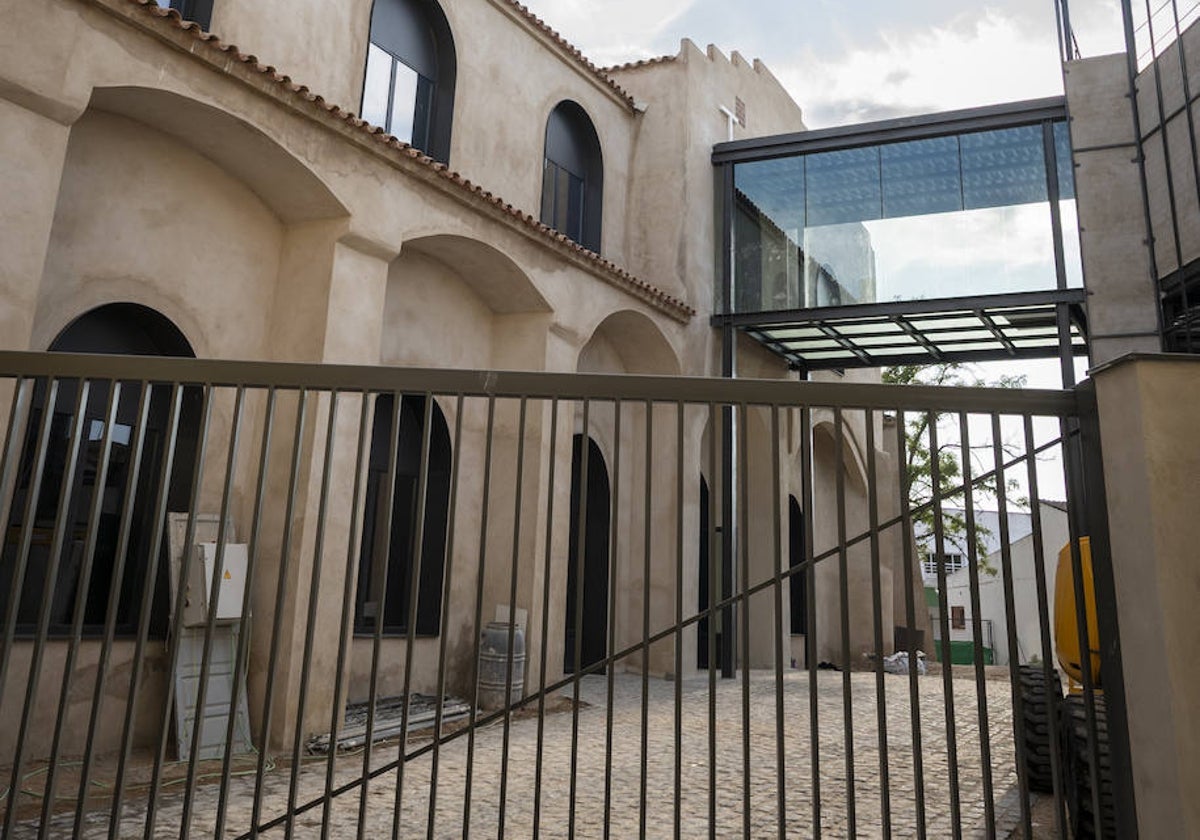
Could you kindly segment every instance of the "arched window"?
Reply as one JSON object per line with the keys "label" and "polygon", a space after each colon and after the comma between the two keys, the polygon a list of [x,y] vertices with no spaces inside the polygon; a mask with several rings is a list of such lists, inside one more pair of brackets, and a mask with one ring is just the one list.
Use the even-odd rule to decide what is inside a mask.
{"label": "arched window", "polygon": [[[135,633],[151,562],[158,562],[150,627],[156,635],[166,631],[166,542],[152,546],[160,471],[171,440],[175,441],[172,471],[167,488],[166,511],[188,511],[203,397],[199,387],[183,388],[178,426],[170,429],[171,386],[151,385],[144,431],[137,427],[142,387],[138,382],[122,382],[112,429],[106,429],[106,410],[111,384],[92,380],[85,400],[78,380],[59,379],[53,392],[45,379],[35,381],[23,449],[0,559],[0,612],[8,604],[12,579],[29,535],[21,597],[16,601],[18,629],[33,630],[54,562],[51,549],[61,502],[66,504],[65,528],[50,597],[49,632],[70,632],[77,604],[83,603],[83,633],[93,635],[103,632],[114,583],[119,589],[113,626],[120,635]],[[158,312],[134,303],[115,303],[99,307],[74,320],[48,348],[60,352],[194,357],[190,344],[174,324]],[[35,467],[37,436],[49,411],[49,438],[39,476]],[[86,553],[91,512],[97,492],[102,494],[91,556]],[[118,555],[122,520],[129,515],[129,540],[123,559]],[[80,410],[84,415],[80,438],[72,451],[70,440],[73,422]],[[107,471],[98,469],[106,432],[111,444]],[[63,483],[74,461],[74,481],[64,494]],[[139,438],[143,440],[139,459],[136,449]]]}
{"label": "arched window", "polygon": [[[407,632],[414,561],[414,546],[425,409],[425,397],[405,396],[401,398],[394,491],[389,512],[387,486],[395,417],[394,398],[389,393],[376,398],[368,472],[357,592],[355,630],[362,635],[374,633],[382,617],[382,632],[388,636]],[[431,414],[426,492],[415,634],[435,637],[440,631],[442,586],[450,488],[451,443],[445,418],[435,402]]]}
{"label": "arched window", "polygon": [[448,162],[455,81],[455,51],[449,24],[435,0],[374,0],[361,111],[363,118],[443,163]]}
{"label": "arched window", "polygon": [[203,30],[208,30],[211,24],[213,0],[156,0],[158,6],[162,8],[172,8],[178,10],[183,19],[198,23]]}
{"label": "arched window", "polygon": [[551,112],[546,126],[544,169],[541,206],[541,221],[588,249],[599,254],[600,246],[603,181],[603,167],[600,143],[593,124],[582,107],[572,101],[562,101]]}

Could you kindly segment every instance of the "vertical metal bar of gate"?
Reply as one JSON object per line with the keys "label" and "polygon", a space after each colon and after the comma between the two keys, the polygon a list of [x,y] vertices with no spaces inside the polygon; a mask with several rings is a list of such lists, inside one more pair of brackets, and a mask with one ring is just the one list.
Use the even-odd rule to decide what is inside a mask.
{"label": "vertical metal bar of gate", "polygon": [[938,428],[939,415],[935,412],[928,412],[925,417],[929,443],[931,495],[934,535],[934,548],[936,560],[940,640],[938,646],[938,655],[943,681],[946,739],[951,811],[951,826],[956,840],[961,837],[962,823],[954,691],[953,683],[946,573],[945,532],[943,517],[943,495]]}
{"label": "vertical metal bar of gate", "polygon": [[[905,585],[905,601],[908,647],[907,651],[909,687],[910,726],[912,737],[912,752],[917,836],[922,840],[926,837],[926,816],[918,673],[916,633],[916,607],[915,603],[913,527],[910,509],[910,491],[909,478],[904,470],[898,470],[902,549]],[[907,424],[904,411],[897,411],[896,417],[897,439],[897,453],[907,453]]]}
{"label": "vertical metal bar of gate", "polygon": [[819,713],[817,657],[817,604],[815,592],[814,511],[812,409],[807,405],[801,408],[801,480],[802,510],[806,520],[804,531],[804,561],[806,580],[807,620],[805,645],[808,676],[810,769],[810,783],[812,810],[812,835],[818,839],[822,832],[822,820]]}
{"label": "vertical metal bar of gate", "polygon": [[542,615],[539,670],[533,814],[532,819],[532,835],[535,840],[540,837],[540,826],[543,780],[543,758],[545,725],[545,700],[547,681],[547,668],[551,569],[552,565],[554,522],[554,501],[556,493],[556,469],[559,416],[559,400],[552,399],[550,411],[550,431],[547,486],[547,510],[545,534],[545,549],[543,561],[543,590],[541,610]]}
{"label": "vertical metal bar of gate", "polygon": [[[344,719],[342,706],[346,680],[342,678],[346,668],[351,640],[353,616],[352,611],[357,580],[356,570],[361,550],[359,535],[360,505],[363,489],[363,471],[369,457],[370,438],[367,433],[372,415],[372,398],[370,392],[362,391],[358,396],[360,406],[355,454],[355,464],[349,512],[349,525],[346,549],[346,560],[343,570],[343,595],[338,627],[338,643],[332,706],[330,716],[330,739],[326,765],[321,826],[321,840],[328,840],[333,800],[333,784],[337,753],[337,743]],[[264,454],[268,445],[264,441]]]}
{"label": "vertical metal bar of gate", "polygon": [[[645,419],[643,511],[643,525],[642,614],[640,756],[638,817],[638,836],[645,839],[647,831],[647,804],[649,729],[649,682],[651,601],[652,507],[652,491],[654,431],[654,402],[648,401],[644,405]],[[613,700],[612,690],[615,674],[615,666],[611,665],[606,669],[609,677],[608,716],[608,731],[606,749],[606,768],[611,767],[611,740]],[[610,654],[615,651],[615,610],[610,610],[608,621],[610,629],[610,642],[606,652]],[[616,578],[616,562],[610,562],[610,602],[615,602]],[[614,527],[619,518],[615,503],[610,516]],[[615,449],[619,450],[620,435],[614,432]],[[607,795],[606,797],[606,837],[608,826]],[[617,546],[617,541],[612,539],[609,546]],[[606,780],[612,775],[610,770],[606,775]]]}
{"label": "vertical metal bar of gate", "polygon": [[[98,526],[104,494],[102,488],[106,487],[117,410],[123,384],[115,381],[110,383],[107,405],[105,410],[95,482],[86,527],[82,569],[76,595],[70,643],[63,669],[63,675],[43,799],[39,836],[44,837],[49,830],[56,796],[57,773],[60,766],[60,753],[76,660],[81,643],[87,593],[90,586],[92,569],[98,534]],[[80,801],[86,801],[87,788],[81,788],[78,794]],[[81,416],[85,413],[86,406],[82,403],[77,410]],[[46,586],[53,586],[55,582],[48,580]]]}
{"label": "vertical metal bar of gate", "polygon": [[[328,405],[324,452],[322,460],[316,527],[310,578],[298,699],[294,731],[286,813],[285,836],[290,839],[294,834],[295,814],[302,763],[301,749],[305,730],[305,717],[317,620],[317,607],[322,579],[326,522],[328,514],[330,484],[334,468],[333,459],[337,434],[337,423],[339,392],[335,389],[328,394]],[[336,753],[336,727],[331,730],[329,747],[330,753]]]}
{"label": "vertical metal bar of gate", "polygon": [[[415,504],[409,513],[413,522],[411,541],[408,547],[412,561],[408,570],[408,603],[404,606],[406,623],[405,654],[400,727],[397,749],[396,779],[393,807],[392,838],[398,840],[400,830],[405,776],[408,727],[412,692],[412,665],[414,654],[423,553],[434,401],[433,393],[426,391],[422,397],[421,435]],[[394,436],[398,439],[401,429],[397,426]]]}
{"label": "vertical metal bar of gate", "polygon": [[[987,695],[984,670],[982,625],[978,547],[978,535],[975,516],[974,483],[972,476],[972,456],[970,440],[969,417],[964,411],[958,414],[961,472],[964,492],[967,562],[972,620],[973,658],[979,729],[981,769],[984,795],[984,809],[986,832],[989,837],[994,837],[996,822]],[[1005,490],[997,486],[997,496]]]}
{"label": "vertical metal bar of gate", "polygon": [[[174,467],[182,405],[183,389],[182,384],[174,383],[171,387],[170,406],[167,432],[155,499],[153,533],[149,544],[150,552],[147,559],[145,576],[142,584],[138,626],[131,671],[128,696],[123,723],[108,835],[109,840],[116,840],[120,827],[127,774],[134,738],[134,728],[141,685],[152,604],[160,565],[156,560],[159,556],[166,524],[170,482]],[[205,398],[205,413],[201,427],[203,431],[202,442],[206,442],[210,402]]]}
{"label": "vertical metal bar of gate", "polygon": [[868,410],[864,413],[868,505],[868,525],[870,533],[871,594],[872,606],[876,700],[876,714],[879,756],[881,828],[885,840],[891,837],[891,814],[888,729],[885,677],[883,657],[884,645],[882,621],[883,610],[882,597],[879,505],[875,421],[875,411]]}
{"label": "vertical metal bar of gate", "polygon": [[494,396],[489,396],[487,403],[487,413],[484,462],[479,535],[479,556],[474,607],[472,670],[475,676],[469,714],[467,754],[463,796],[462,835],[465,840],[470,836],[473,766],[477,709],[479,705],[479,690],[478,667],[482,627],[481,620],[486,564],[488,523],[489,517],[496,400]]}
{"label": "vertical metal bar of gate", "polygon": [[[224,567],[225,547],[229,537],[227,523],[239,448],[242,416],[245,396],[245,386],[237,386],[232,419],[218,525],[217,544],[211,577],[207,585],[207,593],[213,593],[209,600],[203,641],[200,672],[198,682],[182,814],[180,821],[180,840],[186,840],[189,834],[195,790],[195,780],[202,743],[208,684],[211,664],[212,644],[215,629],[222,571]],[[192,542],[185,542],[184,551],[190,554]],[[181,637],[183,623],[180,619],[176,629]],[[181,588],[185,587],[187,578],[181,578],[179,584]]]}
{"label": "vertical metal bar of gate", "polygon": [[[517,579],[520,554],[526,427],[528,400],[523,398],[519,403],[517,434],[515,486],[513,496],[513,524],[512,557],[508,598],[509,617],[506,644],[505,677],[503,687],[504,692],[500,787],[498,805],[498,836],[503,838],[505,830],[509,757],[510,748],[515,630],[517,626]],[[415,626],[416,619],[415,583],[410,616]],[[412,660],[412,643],[410,634],[408,662]],[[406,672],[406,695],[408,690],[409,676]]]}
{"label": "vertical metal bar of gate", "polygon": [[[784,689],[784,618],[782,593],[784,578],[781,574],[782,569],[788,568],[789,593],[792,570],[789,563],[785,568],[783,561],[781,532],[782,490],[779,405],[770,405],[770,430],[772,451],[771,500],[773,514],[771,568],[773,580],[773,604],[774,612],[773,639],[775,680],[776,798],[778,836],[786,837],[787,831],[786,780],[787,776]],[[683,583],[681,577],[676,587]]]}
{"label": "vertical metal bar of gate", "polygon": [[[455,556],[454,551],[459,483],[464,405],[463,393],[457,393],[455,397],[455,426],[452,450],[450,489],[446,527],[446,543],[443,558],[445,573],[441,603],[436,704],[430,772],[427,836],[434,837],[436,828],[440,751],[442,746],[447,675],[446,670],[446,654]],[[548,509],[552,511],[555,427],[558,403],[554,401],[551,421],[550,472],[548,499]],[[542,660],[544,669],[546,632],[543,623],[542,642]],[[541,769],[540,732],[539,728],[539,746],[537,758],[537,774]],[[537,810],[536,805],[533,823],[535,836],[537,831]],[[539,727],[543,711],[539,709]],[[549,549],[549,539],[547,539],[547,560]],[[546,587],[548,592],[548,561]],[[541,688],[544,689],[544,674]]]}
{"label": "vertical metal bar of gate", "polygon": [[853,706],[850,652],[850,625],[849,570],[845,472],[845,421],[840,407],[835,407],[833,411],[837,543],[839,616],[841,646],[842,698],[842,710],[844,733],[843,753],[846,794],[846,817],[848,834],[853,837],[857,835],[857,813],[855,789],[855,764]]}
{"label": "vertical metal bar of gate", "polygon": [[[105,627],[101,644],[92,694],[92,707],[89,715],[88,730],[79,782],[79,798],[76,808],[73,831],[76,836],[81,835],[87,806],[96,739],[107,679],[110,656],[114,641],[121,588],[120,583],[124,578],[128,549],[132,531],[133,500],[141,473],[152,389],[149,382],[143,380],[135,421],[137,425],[132,442],[132,461],[129,467],[123,498],[129,500],[122,512],[115,552],[115,560],[109,584],[109,594],[105,610]],[[7,482],[0,481],[0,487],[8,486]],[[7,521],[6,514],[0,521]]]}
{"label": "vertical metal bar of gate", "polygon": [[1101,671],[1104,676],[1104,690],[1117,836],[1121,838],[1136,838],[1138,833],[1128,723],[1116,590],[1108,522],[1100,424],[1093,379],[1087,379],[1076,388],[1079,410],[1081,468],[1087,495],[1084,501],[1090,543],[1094,592],[1100,641]]}

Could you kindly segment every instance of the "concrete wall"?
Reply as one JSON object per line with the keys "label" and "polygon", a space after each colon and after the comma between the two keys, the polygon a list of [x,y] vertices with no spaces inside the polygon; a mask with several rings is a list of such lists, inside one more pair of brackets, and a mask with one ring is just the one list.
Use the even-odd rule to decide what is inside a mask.
{"label": "concrete wall", "polygon": [[1150,274],[1142,198],[1124,54],[1070,62],[1063,66],[1074,154],[1079,232],[1085,282],[1089,295],[1087,309],[1092,364],[1099,364],[1128,352],[1159,350],[1156,284]]}
{"label": "concrete wall", "polygon": [[1200,706],[1200,678],[1195,667],[1195,653],[1200,647],[1200,626],[1195,619],[1195,606],[1200,597],[1200,582],[1195,561],[1200,529],[1194,503],[1200,492],[1200,448],[1195,433],[1200,404],[1200,361],[1186,356],[1132,356],[1094,372],[1099,409],[1110,534],[1139,831],[1142,837],[1183,837],[1200,835],[1200,801],[1193,795],[1200,785],[1200,723],[1194,711]]}

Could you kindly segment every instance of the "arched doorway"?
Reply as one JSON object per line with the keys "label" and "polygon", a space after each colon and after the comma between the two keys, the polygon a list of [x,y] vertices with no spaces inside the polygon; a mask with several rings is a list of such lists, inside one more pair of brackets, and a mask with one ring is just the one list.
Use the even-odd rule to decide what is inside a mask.
{"label": "arched doorway", "polygon": [[580,649],[579,668],[586,668],[604,659],[607,649],[609,574],[610,488],[607,469],[601,450],[594,440],[587,436],[587,493],[583,540],[582,615],[577,612],[579,593],[580,538],[579,529],[585,435],[575,434],[573,444],[565,630],[564,673],[575,672],[575,652],[577,635]]}
{"label": "arched doorway", "polygon": [[[113,427],[107,430],[105,416],[111,385],[93,380],[81,406],[81,384],[76,380],[60,380],[53,396],[48,381],[38,380],[34,387],[27,429],[0,561],[0,610],[6,609],[25,531],[33,528],[23,586],[16,602],[18,630],[33,630],[53,567],[57,563],[50,599],[49,633],[70,632],[77,602],[83,601],[83,632],[89,636],[103,631],[114,586],[118,587],[114,628],[120,636],[136,633],[143,591],[155,549],[152,542],[160,472],[174,440],[174,458],[167,488],[166,511],[188,511],[204,395],[198,386],[182,389],[178,427],[170,429],[171,386],[151,385],[144,431],[138,428],[138,410],[143,388],[136,382],[121,382]],[[49,346],[51,352],[94,353],[195,357],[190,343],[170,320],[153,309],[134,303],[112,303],[91,310],[70,323]],[[160,541],[149,627],[152,634],[161,635],[166,627],[167,575],[160,572],[165,565],[166,539]],[[39,484],[35,467],[37,435],[47,413],[51,412],[48,440]],[[57,559],[50,554],[60,503],[66,504],[66,530]],[[92,556],[85,557],[90,513],[96,493],[102,493]],[[110,440],[109,464],[100,486],[99,462],[106,432]],[[118,551],[122,519],[129,515],[129,539],[123,558]],[[70,444],[72,427],[79,411],[84,413],[81,435],[73,450]],[[75,466],[71,487],[62,488],[73,459]],[[139,460],[136,449],[139,434],[145,432]]]}
{"label": "arched doorway", "polygon": [[[424,432],[425,396],[402,396],[397,437],[397,457],[389,524],[387,480],[396,411],[393,395],[387,394],[377,397],[373,421],[356,601],[355,632],[372,635],[381,621],[383,635],[397,635],[407,633],[413,571],[419,479]],[[450,489],[451,445],[447,424],[436,402],[430,408],[430,427],[425,506],[419,569],[415,635],[434,636],[440,633],[443,577]]]}

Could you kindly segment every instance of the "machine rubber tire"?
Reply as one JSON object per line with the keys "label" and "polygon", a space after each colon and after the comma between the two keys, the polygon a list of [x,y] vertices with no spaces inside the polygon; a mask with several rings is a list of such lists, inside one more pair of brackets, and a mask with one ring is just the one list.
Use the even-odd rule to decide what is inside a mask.
{"label": "machine rubber tire", "polygon": [[1024,748],[1025,777],[1030,791],[1052,792],[1052,743],[1057,737],[1059,710],[1062,700],[1061,682],[1057,670],[1051,670],[1052,680],[1048,686],[1042,665],[1021,665],[1018,673],[1022,712],[1020,723],[1021,738]]}
{"label": "machine rubber tire", "polygon": [[1097,771],[1099,786],[1099,819],[1094,811],[1089,763],[1090,744],[1084,695],[1074,694],[1065,699],[1062,710],[1061,731],[1066,778],[1064,786],[1072,835],[1079,840],[1086,838],[1116,838],[1116,823],[1111,756],[1109,751],[1106,709],[1103,695],[1095,694],[1095,703],[1097,738]]}

